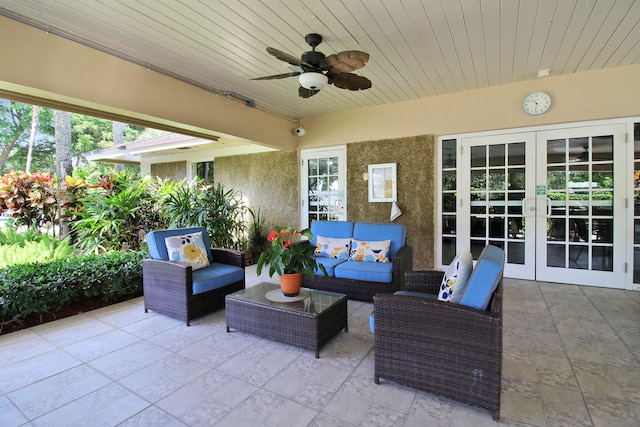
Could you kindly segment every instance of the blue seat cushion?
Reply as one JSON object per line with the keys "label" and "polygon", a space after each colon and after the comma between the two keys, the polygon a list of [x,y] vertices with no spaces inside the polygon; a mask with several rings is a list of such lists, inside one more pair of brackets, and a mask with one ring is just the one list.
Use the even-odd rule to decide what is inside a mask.
{"label": "blue seat cushion", "polygon": [[468,285],[464,290],[460,298],[459,304],[482,310],[487,310],[496,289],[503,275],[505,258],[505,254],[503,250],[495,246],[487,245],[483,250],[469,279]]}
{"label": "blue seat cushion", "polygon": [[369,321],[370,329],[371,333],[375,333],[375,327],[374,312],[372,312],[370,316]]}
{"label": "blue seat cushion", "polygon": [[194,271],[193,272],[193,286],[192,284],[193,294],[198,294],[222,287],[244,279],[245,271],[241,267],[214,262],[210,266]]}
{"label": "blue seat cushion", "polygon": [[379,263],[352,261],[346,261],[336,266],[334,270],[335,277],[340,278],[387,283],[392,282],[392,275],[393,263]]}
{"label": "blue seat cushion", "polygon": [[[322,264],[327,272],[328,277],[335,277],[335,267],[341,263],[345,262],[345,259],[334,258],[322,257],[317,257],[315,261],[319,264]],[[318,268],[315,269],[315,274],[320,275],[324,275],[322,271]]]}

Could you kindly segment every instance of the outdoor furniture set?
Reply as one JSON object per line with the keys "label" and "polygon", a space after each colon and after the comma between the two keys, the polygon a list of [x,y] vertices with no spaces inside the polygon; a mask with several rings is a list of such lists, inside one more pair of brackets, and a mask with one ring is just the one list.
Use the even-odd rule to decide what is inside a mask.
{"label": "outdoor furniture set", "polygon": [[[187,321],[226,305],[227,333],[232,328],[314,351],[319,358],[319,349],[343,329],[347,332],[347,299],[374,300],[371,326],[374,337],[375,367],[374,380],[377,385],[381,378],[488,410],[499,420],[501,381],[502,331],[502,277],[504,269],[504,251],[494,246],[485,247],[475,266],[467,249],[457,256],[446,271],[411,271],[412,256],[411,247],[405,246],[406,228],[400,225],[315,221],[311,227],[316,247],[322,249],[323,238],[356,240],[358,244],[389,239],[388,262],[362,262],[367,253],[348,251],[360,259],[343,259],[342,242],[333,240],[318,254],[330,277],[315,275],[314,280],[306,281],[299,296],[291,299],[282,295],[277,284],[264,283],[245,289],[244,272],[244,255],[238,251],[210,248],[206,231],[201,227],[150,232],[147,237],[151,258],[143,261],[145,313],[148,309]],[[376,250],[380,247],[375,243],[366,246]]]}

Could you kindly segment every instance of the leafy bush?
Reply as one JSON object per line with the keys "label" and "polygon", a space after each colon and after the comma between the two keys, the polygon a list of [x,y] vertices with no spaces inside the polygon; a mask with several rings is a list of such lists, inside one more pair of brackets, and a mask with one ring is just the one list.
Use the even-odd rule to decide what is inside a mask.
{"label": "leafy bush", "polygon": [[4,325],[14,322],[19,322],[30,314],[41,314],[54,312],[64,305],[81,299],[98,297],[107,302],[113,302],[125,296],[137,296],[142,294],[142,259],[148,255],[144,251],[122,253],[116,252],[59,260],[48,263],[35,263],[8,267],[0,270],[0,332]]}
{"label": "leafy bush", "polygon": [[164,228],[164,222],[160,216],[160,212],[155,182],[149,177],[141,178],[125,172],[111,174],[101,179],[100,183],[96,185],[81,199],[82,209],[75,213],[77,220],[72,223],[78,242],[84,253],[97,253],[115,250],[140,250],[142,230],[152,228]]}
{"label": "leafy bush", "polygon": [[14,228],[8,227],[6,229],[0,230],[0,245],[10,245],[17,244],[23,246],[25,242],[30,241],[36,241],[41,238],[42,234],[36,227],[31,227],[23,231],[19,232]]}
{"label": "leafy bush", "polygon": [[55,189],[52,176],[48,173],[32,173],[12,171],[0,177],[0,212],[6,212],[16,219],[18,224],[28,226],[36,225],[40,226],[52,223],[56,215],[57,204],[55,194]]}
{"label": "leafy bush", "polygon": [[7,245],[0,245],[0,268],[4,268],[15,264],[42,263],[68,258],[72,256],[76,253],[76,249],[72,247],[68,238],[64,240],[60,241],[53,237],[43,233],[39,238],[31,240],[27,240],[20,243],[15,243]]}
{"label": "leafy bush", "polygon": [[243,251],[246,247],[247,235],[247,218],[249,211],[239,194],[233,190],[225,190],[221,184],[211,185],[205,183],[198,178],[187,184],[183,182],[176,183],[170,182],[165,184],[162,190],[163,195],[162,211],[165,219],[171,228],[201,226],[207,229],[212,246],[222,248],[229,248]]}

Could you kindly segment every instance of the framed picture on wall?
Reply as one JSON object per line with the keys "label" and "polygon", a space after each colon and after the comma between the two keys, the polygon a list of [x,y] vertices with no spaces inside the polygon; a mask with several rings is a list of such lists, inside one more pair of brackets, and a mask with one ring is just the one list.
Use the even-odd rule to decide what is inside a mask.
{"label": "framed picture on wall", "polygon": [[387,163],[385,164],[380,164],[368,165],[368,196],[369,202],[394,202],[397,198],[396,171],[396,163]]}

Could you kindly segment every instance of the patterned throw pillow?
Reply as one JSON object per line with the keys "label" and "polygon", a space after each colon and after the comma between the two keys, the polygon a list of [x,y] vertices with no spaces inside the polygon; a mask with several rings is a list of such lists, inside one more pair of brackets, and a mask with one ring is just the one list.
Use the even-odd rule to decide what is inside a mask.
{"label": "patterned throw pillow", "polygon": [[469,280],[473,267],[473,258],[468,248],[465,248],[456,256],[445,272],[439,291],[438,300],[443,301],[448,301],[458,303],[463,292]]}
{"label": "patterned throw pillow", "polygon": [[319,236],[317,238],[316,248],[314,252],[315,256],[319,257],[323,257],[343,259],[348,259],[351,242],[351,238],[331,238]]}
{"label": "patterned throw pillow", "polygon": [[210,265],[207,252],[201,232],[194,233],[180,236],[174,236],[165,238],[165,243],[167,248],[169,260],[186,264],[191,266],[195,270],[206,267]]}
{"label": "patterned throw pillow", "polygon": [[373,262],[386,263],[390,262],[388,257],[391,240],[377,241],[361,241],[353,239],[352,242],[349,260],[369,262]]}

